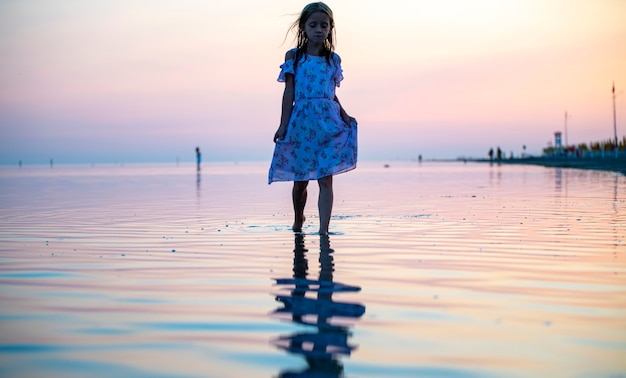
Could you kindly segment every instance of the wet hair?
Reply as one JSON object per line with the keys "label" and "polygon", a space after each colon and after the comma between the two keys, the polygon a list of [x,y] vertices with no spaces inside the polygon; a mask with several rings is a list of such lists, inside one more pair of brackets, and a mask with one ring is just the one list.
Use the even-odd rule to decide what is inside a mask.
{"label": "wet hair", "polygon": [[305,26],[307,21],[312,14],[316,12],[321,12],[327,15],[330,23],[328,36],[324,42],[324,49],[323,54],[329,65],[334,49],[335,31],[333,14],[331,8],[323,2],[316,2],[308,4],[304,7],[299,17],[289,28],[288,33],[295,30],[296,32],[296,51],[294,59],[294,71],[296,68],[298,62],[302,56],[306,56],[306,49],[308,38],[305,32]]}

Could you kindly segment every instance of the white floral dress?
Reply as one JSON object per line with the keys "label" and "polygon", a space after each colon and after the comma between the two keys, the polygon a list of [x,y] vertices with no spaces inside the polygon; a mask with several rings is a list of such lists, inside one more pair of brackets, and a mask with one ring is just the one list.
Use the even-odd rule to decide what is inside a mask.
{"label": "white floral dress", "polygon": [[269,171],[269,183],[276,181],[303,181],[314,180],[352,170],[356,167],[357,157],[357,125],[344,123],[340,115],[340,106],[335,100],[335,87],[339,86],[343,76],[339,56],[333,53],[329,64],[326,57],[304,55],[297,64],[295,73],[293,58],[280,66],[279,82],[284,82],[286,74],[295,74],[295,81],[294,105],[284,139],[276,142],[272,161]]}

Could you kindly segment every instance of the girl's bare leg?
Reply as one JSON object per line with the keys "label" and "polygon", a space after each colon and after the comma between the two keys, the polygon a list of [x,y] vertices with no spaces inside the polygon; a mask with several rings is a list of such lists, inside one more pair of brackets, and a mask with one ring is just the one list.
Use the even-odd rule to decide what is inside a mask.
{"label": "girl's bare leg", "polygon": [[318,206],[320,222],[320,226],[319,233],[324,235],[328,233],[330,220],[332,211],[333,201],[334,196],[333,193],[332,182],[333,176],[327,176],[318,180],[319,187],[320,189],[318,201]]}
{"label": "girl's bare leg", "polygon": [[306,204],[307,196],[307,191],[308,181],[294,181],[294,185],[292,191],[292,196],[294,212],[294,223],[291,229],[295,232],[301,232],[304,221],[305,221],[304,210]]}

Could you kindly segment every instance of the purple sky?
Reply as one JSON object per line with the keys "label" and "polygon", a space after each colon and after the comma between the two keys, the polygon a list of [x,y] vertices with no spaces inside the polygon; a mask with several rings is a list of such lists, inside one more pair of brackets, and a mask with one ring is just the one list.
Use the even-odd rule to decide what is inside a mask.
{"label": "purple sky", "polygon": [[[234,0],[229,2],[137,0],[124,1],[24,0],[0,3],[0,164],[45,164],[51,158],[60,163],[193,161],[195,147],[200,145],[205,161],[270,160],[273,147],[272,136],[279,122],[282,85],[275,81],[284,52],[292,46],[291,36],[283,43],[287,28],[307,2]],[[618,0],[500,0],[391,1],[384,2],[344,0],[327,3],[334,9],[338,36],[337,51],[342,56],[345,79],[337,92],[346,110],[359,120],[360,159],[412,159],[421,154],[426,158],[484,157],[489,148],[500,146],[505,152],[519,154],[525,144],[529,153],[538,154],[553,138],[554,131],[564,131],[564,113],[568,111],[568,142],[572,144],[613,138],[611,86],[614,80],[617,88],[618,136],[626,135],[626,110],[623,89],[626,85],[626,2]]]}

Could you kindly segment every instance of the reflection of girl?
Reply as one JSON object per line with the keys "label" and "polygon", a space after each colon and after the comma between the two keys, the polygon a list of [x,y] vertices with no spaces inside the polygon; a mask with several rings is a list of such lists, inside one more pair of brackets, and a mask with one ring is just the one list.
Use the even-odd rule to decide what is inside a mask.
{"label": "reflection of girl", "polygon": [[[276,300],[282,303],[283,307],[278,309],[273,313],[290,315],[292,323],[308,326],[308,329],[299,328],[297,332],[281,336],[273,341],[274,345],[290,353],[303,356],[307,362],[307,369],[299,371],[285,370],[278,377],[343,377],[343,365],[340,359],[343,356],[350,356],[355,347],[350,342],[351,334],[350,329],[352,321],[359,319],[365,312],[363,304],[340,301],[333,298],[334,293],[359,292],[361,287],[347,285],[333,281],[334,264],[333,255],[334,251],[330,246],[329,235],[320,235],[319,266],[319,279],[308,278],[308,268],[307,251],[303,233],[296,233],[294,247],[293,278],[276,279],[276,283],[285,289],[290,287],[289,294],[276,295]],[[342,319],[340,324],[332,319]]]}
{"label": "reflection of girl", "polygon": [[334,21],[331,9],[322,2],[306,5],[298,19],[292,26],[292,30],[297,28],[297,48],[287,51],[278,80],[285,83],[282,105],[282,112],[280,125],[274,136],[275,148],[269,174],[269,183],[276,181],[294,181],[292,196],[294,211],[293,231],[300,232],[305,219],[304,212],[307,196],[308,180],[317,180],[320,188],[318,203],[320,222],[319,234],[327,234],[332,210],[333,199],[332,176],[355,168],[357,157],[357,137],[356,120],[348,115],[341,105],[335,93],[335,89],[343,78],[340,58],[333,50]]}

